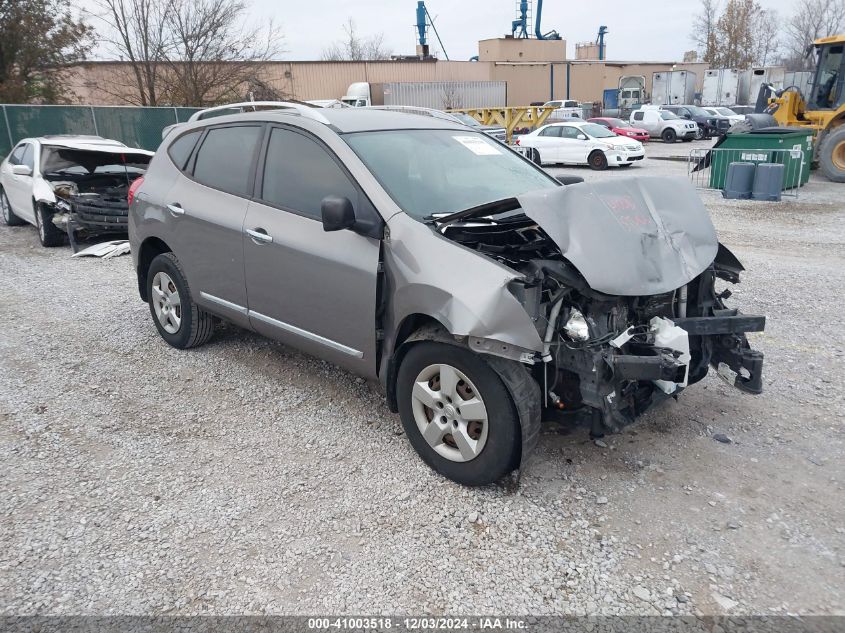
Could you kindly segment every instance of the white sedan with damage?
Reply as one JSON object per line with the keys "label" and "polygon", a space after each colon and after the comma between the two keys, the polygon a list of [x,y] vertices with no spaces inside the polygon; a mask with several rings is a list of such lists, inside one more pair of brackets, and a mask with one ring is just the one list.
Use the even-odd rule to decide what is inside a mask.
{"label": "white sedan with damage", "polygon": [[545,125],[517,139],[518,146],[528,148],[524,153],[538,165],[547,164],[566,164],[587,165],[596,170],[602,170],[610,166],[628,167],[636,161],[644,159],[644,145],[638,141],[619,136],[601,125],[585,122],[564,122]]}
{"label": "white sedan with damage", "polygon": [[55,135],[20,140],[0,166],[0,205],[4,222],[12,226],[30,223],[37,228],[41,244],[46,247],[63,245],[68,235],[75,250],[74,237],[79,233],[89,236],[127,232],[128,196],[131,186],[146,170],[154,152],[129,147],[117,141],[96,136]]}

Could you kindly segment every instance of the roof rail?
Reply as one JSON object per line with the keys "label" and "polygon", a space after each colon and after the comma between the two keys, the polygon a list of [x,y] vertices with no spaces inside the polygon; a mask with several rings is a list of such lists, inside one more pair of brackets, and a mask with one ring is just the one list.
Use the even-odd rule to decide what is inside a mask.
{"label": "roof rail", "polygon": [[279,109],[292,110],[305,118],[317,121],[324,124],[330,124],[329,120],[319,112],[320,107],[292,101],[248,101],[221,105],[208,108],[199,111],[191,115],[187,121],[192,122],[206,119],[214,113],[221,112],[227,110],[238,110],[242,112],[256,111],[260,108],[265,109]]}
{"label": "roof rail", "polygon": [[379,106],[366,106],[365,109],[371,109],[393,111],[432,117],[456,123],[463,124],[457,117],[445,111],[429,108],[416,106],[396,105],[381,105]]}

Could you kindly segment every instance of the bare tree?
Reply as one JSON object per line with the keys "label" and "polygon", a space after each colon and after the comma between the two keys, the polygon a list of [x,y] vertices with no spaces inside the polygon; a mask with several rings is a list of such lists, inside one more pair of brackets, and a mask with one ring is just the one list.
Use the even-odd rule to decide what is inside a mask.
{"label": "bare tree", "polygon": [[770,63],[778,48],[778,21],[775,11],[763,9],[757,0],[727,0],[721,10],[717,0],[702,0],[702,11],[695,19],[692,39],[698,44],[703,60],[713,67],[740,68]]}
{"label": "bare tree", "polygon": [[129,62],[132,80],[121,84],[119,71],[113,74],[116,86],[100,86],[105,92],[124,97],[127,102],[144,106],[167,105],[205,106],[223,101],[242,99],[258,85],[263,95],[271,92],[261,75],[263,63],[272,60],[282,53],[282,35],[272,22],[259,26],[249,26],[246,22],[248,7],[246,0],[92,0],[99,10],[96,15],[105,27],[101,37],[112,54]]}
{"label": "bare tree", "polygon": [[166,58],[168,93],[171,102],[183,105],[200,106],[243,98],[252,86],[265,85],[260,76],[262,64],[278,57],[282,52],[282,36],[272,22],[262,27],[245,24],[247,5],[241,0],[165,0],[173,4],[166,20],[171,42]]}
{"label": "bare tree", "polygon": [[[109,52],[121,59],[129,62],[134,81],[134,89],[129,100],[137,105],[148,106],[158,105],[160,66],[167,54],[170,43],[170,35],[167,30],[166,15],[172,10],[172,0],[92,0],[97,9],[94,14],[106,28],[100,30],[100,38]],[[118,85],[111,89],[120,94],[126,94],[126,86]]]}
{"label": "bare tree", "polygon": [[711,64],[715,64],[717,60],[717,28],[719,4],[718,0],[702,0],[701,11],[694,19],[693,24],[693,29],[691,36],[692,41],[696,43],[700,54],[703,61]]}
{"label": "bare tree", "polygon": [[751,28],[754,35],[753,63],[761,67],[772,63],[780,47],[780,35],[779,20],[777,14],[774,10],[761,9],[753,15]]}
{"label": "bare tree", "polygon": [[360,36],[357,32],[354,20],[350,16],[343,28],[346,35],[346,39],[332,44],[323,50],[322,58],[326,61],[340,61],[345,60],[358,61],[391,59],[392,51],[384,45],[384,33],[378,33],[368,36]]}
{"label": "bare tree", "polygon": [[813,67],[814,60],[806,55],[806,49],[814,40],[841,32],[845,29],[845,0],[797,0],[794,13],[784,27],[784,37],[786,49],[783,62],[792,70],[807,70]]}

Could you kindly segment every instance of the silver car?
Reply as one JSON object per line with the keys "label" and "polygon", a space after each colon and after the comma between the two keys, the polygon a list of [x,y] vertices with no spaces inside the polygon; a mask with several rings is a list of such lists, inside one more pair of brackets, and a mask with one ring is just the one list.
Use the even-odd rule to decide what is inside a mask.
{"label": "silver car", "polygon": [[521,156],[482,133],[449,121],[403,113],[357,109],[304,109],[225,116],[176,126],[164,139],[130,205],[129,232],[140,293],[161,336],[174,347],[189,348],[209,341],[216,321],[225,320],[309,352],[383,384],[391,410],[399,412],[409,440],[425,462],[452,480],[469,485],[489,484],[522,465],[537,442],[542,420],[585,421],[594,436],[616,431],[657,402],[674,396],[706,375],[710,366],[744,392],[761,392],[762,353],[751,350],[743,332],[763,330],[765,317],[743,315],[723,303],[730,292],[715,293],[714,278],[737,283],[742,266],[718,240],[706,210],[686,180],[642,178],[564,185]]}

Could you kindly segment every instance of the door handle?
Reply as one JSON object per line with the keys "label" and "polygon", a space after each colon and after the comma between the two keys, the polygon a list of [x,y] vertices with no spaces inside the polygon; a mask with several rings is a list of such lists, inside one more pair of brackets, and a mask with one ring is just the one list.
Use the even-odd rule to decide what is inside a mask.
{"label": "door handle", "polygon": [[247,229],[245,232],[250,236],[254,243],[258,244],[271,243],[273,242],[273,238],[267,233],[265,229],[261,228],[254,229]]}
{"label": "door handle", "polygon": [[179,203],[167,204],[167,208],[171,213],[172,215],[177,216],[184,215],[185,211]]}

